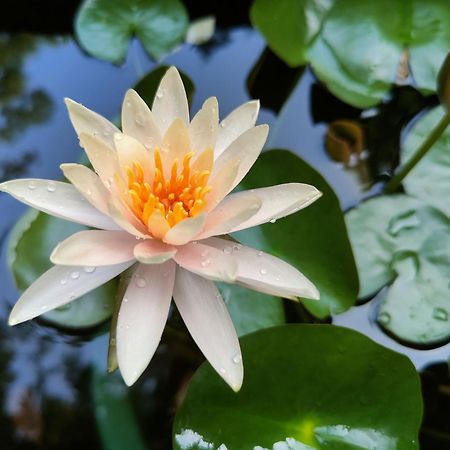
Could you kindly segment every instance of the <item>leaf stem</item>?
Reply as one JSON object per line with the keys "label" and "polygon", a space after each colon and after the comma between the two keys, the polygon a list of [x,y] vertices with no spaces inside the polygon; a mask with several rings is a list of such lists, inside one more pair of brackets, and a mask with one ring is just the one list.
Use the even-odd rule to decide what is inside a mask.
{"label": "leaf stem", "polygon": [[446,129],[450,123],[450,116],[447,112],[432,130],[426,139],[422,143],[415,153],[400,169],[385,186],[384,191],[387,193],[392,193],[396,191],[403,180],[416,165],[427,153],[431,149],[433,145]]}

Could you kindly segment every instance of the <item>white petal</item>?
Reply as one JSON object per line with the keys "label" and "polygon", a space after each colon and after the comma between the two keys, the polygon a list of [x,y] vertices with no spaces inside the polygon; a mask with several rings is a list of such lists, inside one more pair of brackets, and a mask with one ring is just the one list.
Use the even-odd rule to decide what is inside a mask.
{"label": "white petal", "polygon": [[153,165],[150,151],[145,148],[139,141],[132,137],[121,133],[117,133],[114,135],[118,161],[121,169],[121,172],[126,180],[126,167],[133,169],[134,163],[138,163],[143,170],[144,176],[144,181],[151,182],[152,177],[151,173]]}
{"label": "white petal", "polygon": [[107,189],[110,189],[115,174],[119,172],[119,168],[116,151],[96,137],[83,133],[80,136],[80,144],[84,149],[94,169]]}
{"label": "white petal", "polygon": [[173,289],[175,274],[175,264],[171,261],[158,265],[149,265],[139,264],[128,286],[121,304],[118,319],[116,336],[118,364],[123,377],[128,386],[132,385],[139,377],[147,367],[160,341],[168,315]]}
{"label": "white petal", "polygon": [[177,251],[177,248],[166,244],[158,240],[150,239],[146,239],[145,241],[141,242],[134,247],[134,255],[137,260],[145,264],[160,264],[168,260],[173,258]]}
{"label": "white petal", "polygon": [[188,218],[183,220],[179,222],[168,231],[164,236],[163,241],[168,244],[177,245],[183,245],[194,239],[198,235],[202,229],[205,221],[205,214],[200,214],[195,217]]}
{"label": "white petal", "polygon": [[237,274],[237,264],[233,255],[224,253],[223,251],[210,246],[204,245],[201,243],[190,243],[179,247],[174,259],[180,266],[189,271],[211,280],[220,281],[235,282]]}
{"label": "white petal", "polygon": [[182,167],[183,156],[191,150],[191,146],[188,128],[182,120],[176,119],[169,127],[163,137],[162,150],[162,154],[161,154],[164,164],[164,169],[166,176],[170,176],[170,170],[175,158],[178,158],[179,164]]}
{"label": "white petal", "polygon": [[216,97],[211,97],[205,101],[202,107],[194,117],[189,127],[189,131],[192,149],[197,153],[209,149],[214,149],[216,142],[218,130],[218,103]]}
{"label": "white petal", "polygon": [[197,238],[202,239],[212,236],[227,234],[239,227],[241,223],[245,223],[257,213],[261,207],[261,201],[256,195],[251,195],[238,197],[232,194],[224,199],[214,210],[208,213],[205,223],[204,230]]}
{"label": "white petal", "polygon": [[96,268],[92,267],[88,268],[60,266],[54,266],[37,279],[22,295],[14,307],[10,315],[9,324],[14,325],[34,318],[46,312],[69,303],[117,276],[131,266],[133,262],[126,262],[126,263]]}
{"label": "white petal", "polygon": [[107,215],[109,215],[107,203],[110,195],[107,189],[105,188],[97,174],[84,165],[78,164],[62,164],[60,167],[64,174],[64,175],[71,183],[83,196],[89,202],[97,209]]}
{"label": "white petal", "polygon": [[259,112],[260,104],[258,100],[253,100],[240,106],[231,112],[220,124],[218,136],[215,148],[215,154],[216,158],[238,137],[243,133],[254,126]]}
{"label": "white petal", "polygon": [[179,73],[175,67],[170,67],[162,79],[159,86],[153,102],[152,109],[153,115],[161,133],[164,134],[170,125],[178,118],[182,120],[186,126],[189,124],[189,112],[187,99],[185,89]]}
{"label": "white petal", "polygon": [[130,261],[134,259],[133,249],[136,243],[136,237],[124,231],[114,231],[88,230],[76,233],[57,245],[50,258],[54,264],[74,266],[105,266]]}
{"label": "white petal", "polygon": [[141,238],[145,238],[149,237],[149,233],[145,227],[123,203],[117,198],[113,196],[110,199],[108,203],[109,212],[111,217],[118,226],[129,233],[137,237]]}
{"label": "white petal", "polygon": [[233,390],[238,391],[242,385],[243,377],[243,369],[242,358],[238,338],[227,309],[216,286],[211,282],[180,268],[177,268],[174,290],[173,294],[176,305],[183,319],[193,338],[211,365],[230,386]]}
{"label": "white petal", "polygon": [[156,146],[160,146],[161,142],[161,135],[152,113],[147,105],[137,92],[129,88],[125,96],[122,108],[122,127],[124,134],[131,136],[136,139],[149,150]]}
{"label": "white petal", "polygon": [[92,111],[80,104],[70,99],[66,98],[65,101],[69,113],[70,119],[78,136],[79,136],[83,133],[95,136],[109,146],[113,148],[113,137],[114,133],[119,132],[119,129],[109,121],[100,115]]}
{"label": "white petal", "polygon": [[220,175],[221,171],[228,165],[230,161],[234,161],[237,157],[239,161],[238,173],[236,178],[229,192],[241,181],[253,165],[260,154],[267,138],[269,129],[267,125],[261,125],[250,129],[242,134],[216,159],[211,176],[211,180]]}
{"label": "white petal", "polygon": [[92,206],[71,184],[49,180],[33,179],[17,179],[0,184],[0,190],[8,193],[18,200],[32,207],[57,217],[74,222],[97,228],[109,230],[117,230],[118,227],[113,220]]}
{"label": "white petal", "polygon": [[255,226],[293,214],[308,206],[316,200],[321,197],[322,193],[313,186],[305,184],[295,183],[288,183],[265,188],[256,189],[230,194],[224,201],[236,202],[257,196],[261,202],[261,207],[257,213],[228,231],[233,232]]}
{"label": "white petal", "polygon": [[237,279],[237,284],[247,287],[251,289],[272,295],[283,297],[295,300],[299,297],[319,300],[320,295],[317,289],[302,273],[292,266],[284,261],[278,258],[258,250],[238,244],[234,244],[228,240],[217,238],[209,238],[201,242],[204,244],[228,253],[232,251],[236,258],[238,264]]}

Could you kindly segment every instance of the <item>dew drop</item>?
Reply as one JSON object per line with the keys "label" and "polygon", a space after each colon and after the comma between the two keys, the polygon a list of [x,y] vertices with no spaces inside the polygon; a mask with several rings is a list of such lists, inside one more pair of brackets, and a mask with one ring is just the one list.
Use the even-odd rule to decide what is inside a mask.
{"label": "dew drop", "polygon": [[202,267],[206,267],[210,265],[211,261],[208,259],[207,259],[203,261],[202,260],[201,265]]}
{"label": "dew drop", "polygon": [[223,253],[227,254],[231,254],[232,252],[232,248],[229,246],[227,246],[223,248]]}
{"label": "dew drop", "polygon": [[56,190],[56,184],[54,182],[50,182],[47,186],[47,191],[50,192],[55,192]]}
{"label": "dew drop", "polygon": [[143,115],[141,114],[137,114],[135,117],[135,123],[140,126],[143,126],[145,123],[145,119]]}
{"label": "dew drop", "polygon": [[240,354],[236,354],[233,358],[233,363],[238,364],[242,361],[242,358]]}
{"label": "dew drop", "polygon": [[257,254],[258,257],[260,257],[264,254],[263,253],[262,251],[258,251]]}
{"label": "dew drop", "polygon": [[31,181],[28,185],[28,189],[33,190],[37,189],[36,188],[36,185],[32,182]]}
{"label": "dew drop", "polygon": [[87,273],[93,273],[96,269],[97,268],[92,266],[90,267],[84,267],[84,271]]}
{"label": "dew drop", "polygon": [[129,301],[127,297],[124,297],[123,300],[124,303],[128,303],[128,301]]}
{"label": "dew drop", "polygon": [[141,277],[136,277],[135,283],[139,288],[143,288],[146,287],[147,283],[145,279]]}
{"label": "dew drop", "polygon": [[220,127],[222,128],[226,128],[227,125],[225,121],[223,121],[220,123]]}
{"label": "dew drop", "polygon": [[222,367],[219,371],[222,375],[226,373],[226,369]]}
{"label": "dew drop", "polygon": [[448,314],[447,310],[443,308],[438,307],[433,310],[433,318],[437,320],[443,321],[447,321],[448,319]]}
{"label": "dew drop", "polygon": [[210,250],[204,250],[201,252],[201,256],[204,257],[208,255],[209,251]]}
{"label": "dew drop", "polygon": [[158,90],[156,94],[156,96],[159,100],[160,99],[162,98],[164,94],[163,94],[162,90]]}
{"label": "dew drop", "polygon": [[67,279],[61,279],[60,282],[61,285],[65,285],[67,283]]}
{"label": "dew drop", "polygon": [[233,250],[235,251],[239,251],[243,246],[241,244],[237,244],[233,246]]}
{"label": "dew drop", "polygon": [[263,268],[261,268],[260,271],[261,274],[263,275],[267,274],[267,269]]}
{"label": "dew drop", "polygon": [[270,222],[271,223],[273,224],[276,223],[276,219],[274,218],[275,219],[271,219]]}
{"label": "dew drop", "polygon": [[89,188],[87,191],[87,195],[90,196],[92,196],[92,192]]}
{"label": "dew drop", "polygon": [[124,136],[123,134],[119,134],[119,133],[115,135],[115,140],[119,141],[123,140]]}
{"label": "dew drop", "polygon": [[69,299],[70,300],[74,300],[76,297],[75,293],[73,291],[71,294],[70,292]]}
{"label": "dew drop", "polygon": [[80,273],[76,271],[75,271],[71,273],[71,278],[74,279],[74,280],[79,278],[80,277]]}
{"label": "dew drop", "polygon": [[391,319],[391,318],[390,314],[386,312],[383,312],[379,314],[378,320],[382,325],[386,325],[390,323]]}

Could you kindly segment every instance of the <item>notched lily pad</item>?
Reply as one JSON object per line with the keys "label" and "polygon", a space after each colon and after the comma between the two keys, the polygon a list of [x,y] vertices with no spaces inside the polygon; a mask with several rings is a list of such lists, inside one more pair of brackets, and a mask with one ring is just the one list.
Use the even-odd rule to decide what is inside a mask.
{"label": "notched lily pad", "polygon": [[[8,263],[18,289],[23,291],[41,275],[52,266],[49,256],[54,247],[60,242],[72,234],[87,228],[80,225],[64,221],[37,211],[30,208],[17,223],[11,232],[8,247]],[[111,281],[69,304],[44,314],[42,318],[51,324],[65,328],[72,329],[93,327],[105,321],[111,316],[114,305],[114,295],[116,288],[116,281]]]}
{"label": "notched lily pad", "polygon": [[173,435],[173,447],[180,450],[197,449],[226,450],[261,450],[290,449],[294,450],[331,449],[347,450],[366,449],[389,450],[414,450],[419,448],[417,437],[422,411],[419,377],[408,358],[385,348],[353,330],[327,325],[300,325],[296,324],[264,330],[242,337],[241,342],[245,372],[244,384],[240,392],[234,393],[220,380],[208,364],[203,364],[191,381],[186,399],[175,419]]}
{"label": "notched lily pad", "polygon": [[403,195],[377,197],[367,201],[347,213],[346,218],[360,278],[360,297],[368,297],[374,294],[384,286],[388,285],[386,296],[382,299],[378,314],[378,321],[387,330],[402,340],[415,344],[428,345],[450,339],[450,298],[449,291],[450,269],[450,220],[441,212],[417,199]]}
{"label": "notched lily pad", "polygon": [[188,25],[188,16],[183,4],[178,0],[85,0],[78,12],[75,21],[75,33],[82,48],[95,57],[117,64],[122,63],[125,58],[130,39],[134,36],[138,38],[149,55],[155,59],[159,59],[184,41]]}

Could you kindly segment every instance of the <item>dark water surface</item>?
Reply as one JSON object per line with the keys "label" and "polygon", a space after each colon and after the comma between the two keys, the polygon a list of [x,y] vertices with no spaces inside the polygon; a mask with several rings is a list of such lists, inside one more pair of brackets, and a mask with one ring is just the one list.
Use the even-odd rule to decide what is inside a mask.
{"label": "dark water surface", "polygon": [[[0,194],[0,230],[2,254],[0,276],[0,400],[3,406],[0,421],[0,449],[80,449],[119,449],[118,437],[107,431],[128,421],[124,411],[133,410],[141,430],[134,448],[169,449],[171,420],[179,400],[175,395],[186,382],[197,364],[198,355],[185,354],[191,350],[173,346],[167,332],[146,376],[128,391],[118,376],[104,376],[107,347],[107,326],[85,335],[71,336],[37,323],[28,323],[12,328],[6,326],[9,310],[19,296],[7,268],[5,253],[8,232],[27,207],[4,194]],[[70,37],[44,38],[16,35],[0,35],[0,67],[4,67],[0,87],[0,181],[18,177],[61,178],[60,163],[78,161],[81,150],[67,115],[63,98],[70,97],[109,118],[117,118],[124,93],[154,66],[136,42],[131,46],[126,64],[117,68],[84,55]],[[307,70],[278,115],[266,108],[262,109],[259,122],[271,125],[268,148],[289,148],[322,172],[335,190],[346,210],[378,189],[363,190],[360,171],[346,168],[330,159],[324,149],[323,142],[329,119],[344,112],[348,116],[360,112],[346,109],[317,86],[312,74]],[[217,95],[222,117],[249,98],[246,85],[248,75],[264,49],[264,42],[257,33],[246,27],[220,33],[220,44],[204,48],[184,47],[165,60],[164,64],[173,64],[190,76],[196,87],[192,111],[196,111],[207,97]],[[386,346],[407,354],[419,370],[448,359],[450,345],[429,350],[421,350],[405,347],[384,334],[375,323],[376,302],[369,302],[335,318],[334,323],[359,330]],[[411,114],[428,102],[407,90],[393,94],[394,101],[411,98],[415,105],[406,108]],[[399,139],[381,120],[368,125],[386,130],[385,142]],[[404,112],[405,106],[397,106],[380,108],[389,119]],[[431,371],[427,383],[431,392],[437,377]],[[276,80],[271,79],[265,89],[277,91]],[[368,119],[381,111],[375,110],[363,113]]]}

